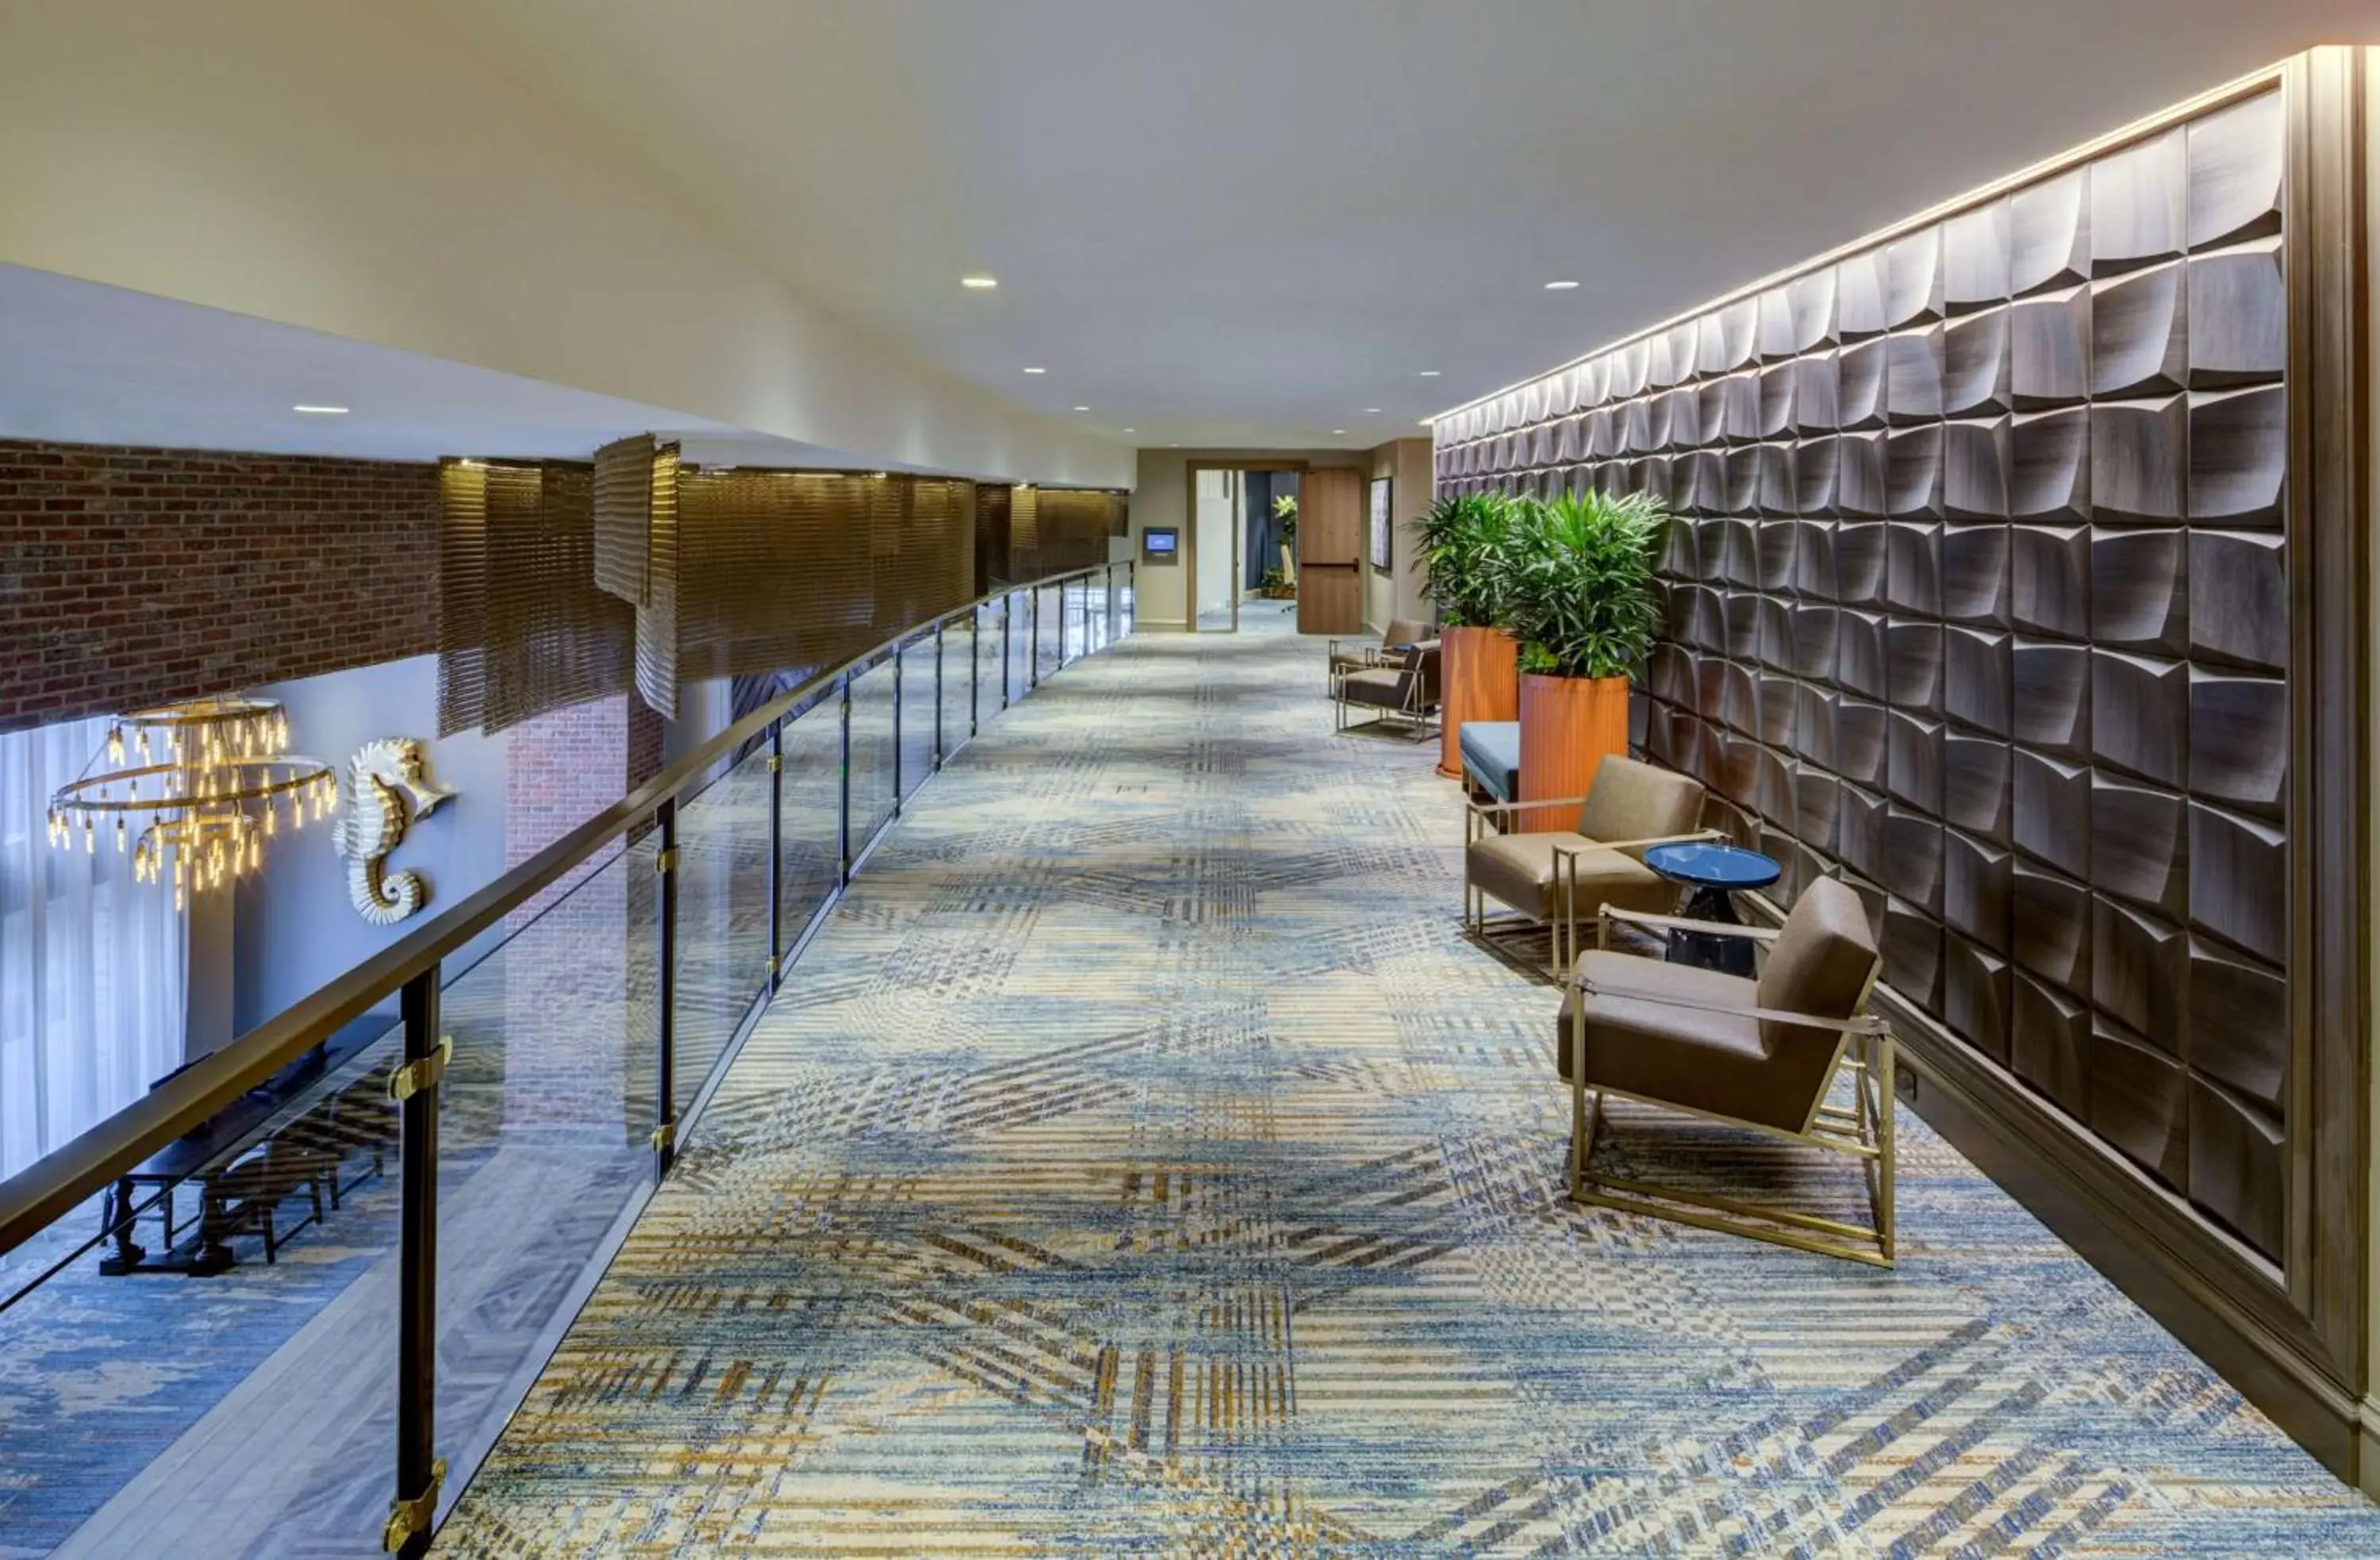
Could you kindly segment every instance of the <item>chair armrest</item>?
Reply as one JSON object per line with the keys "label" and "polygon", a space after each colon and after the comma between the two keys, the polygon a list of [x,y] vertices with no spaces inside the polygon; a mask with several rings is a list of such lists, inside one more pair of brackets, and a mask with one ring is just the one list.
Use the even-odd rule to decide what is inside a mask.
{"label": "chair armrest", "polygon": [[1584,796],[1562,798],[1538,798],[1529,800],[1502,803],[1482,803],[1474,801],[1466,804],[1473,812],[1485,816],[1531,810],[1584,804],[1586,799]]}
{"label": "chair armrest", "polygon": [[[1588,850],[1635,851],[1667,844],[1700,843],[1723,837],[1719,830],[1706,829],[1685,834],[1612,842],[1591,840],[1585,846],[1576,847],[1558,846],[1553,848],[1557,859],[1576,856]],[[1533,803],[1526,805],[1539,806],[1548,804]]]}
{"label": "chair armrest", "polygon": [[1657,928],[1742,938],[1765,943],[1775,941],[1782,929],[1709,921],[1607,906],[1598,912],[1604,919]]}
{"label": "chair armrest", "polygon": [[1584,995],[1609,994],[1621,1001],[1645,1002],[1672,1006],[1853,1034],[1888,1034],[1886,1023],[1879,1016],[1863,1013],[1846,1020],[1755,1005],[1720,1004],[1637,991],[1606,993],[1586,979],[1573,975],[1572,984]]}

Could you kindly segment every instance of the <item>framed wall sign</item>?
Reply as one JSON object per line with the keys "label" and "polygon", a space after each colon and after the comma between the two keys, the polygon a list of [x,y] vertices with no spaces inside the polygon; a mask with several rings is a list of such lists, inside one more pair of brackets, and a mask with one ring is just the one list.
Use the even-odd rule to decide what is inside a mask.
{"label": "framed wall sign", "polygon": [[1179,560],[1179,533],[1176,528],[1149,528],[1143,531],[1143,562],[1161,566],[1176,566]]}
{"label": "framed wall sign", "polygon": [[1370,480],[1369,488],[1370,560],[1374,569],[1385,573],[1392,570],[1391,478],[1380,477]]}

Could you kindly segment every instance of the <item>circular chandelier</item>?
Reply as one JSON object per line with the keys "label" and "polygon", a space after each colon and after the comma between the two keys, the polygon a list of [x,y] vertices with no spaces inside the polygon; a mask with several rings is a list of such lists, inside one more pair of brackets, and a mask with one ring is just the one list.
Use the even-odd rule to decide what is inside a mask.
{"label": "circular chandelier", "polygon": [[[322,761],[287,753],[288,720],[278,701],[226,696],[172,704],[121,715],[82,774],[52,795],[49,839],[55,847],[97,853],[100,830],[111,822],[116,852],[131,854],[138,881],[173,884],[176,909],[186,906],[189,893],[215,888],[261,868],[265,840],[279,833],[285,810],[292,830],[326,817],[338,804],[335,772]],[[145,820],[136,837],[127,824],[136,816]]]}

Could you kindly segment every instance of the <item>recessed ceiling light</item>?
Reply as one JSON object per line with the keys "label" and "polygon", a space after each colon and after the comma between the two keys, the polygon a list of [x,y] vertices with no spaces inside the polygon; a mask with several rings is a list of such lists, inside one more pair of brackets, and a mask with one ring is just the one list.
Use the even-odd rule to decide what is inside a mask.
{"label": "recessed ceiling light", "polygon": [[1077,413],[1087,413],[1091,408],[1087,406],[1079,405],[1073,408],[1073,410]]}
{"label": "recessed ceiling light", "polygon": [[1024,368],[1022,372],[1031,375],[1041,375],[1047,372],[1046,367],[1029,366]]}
{"label": "recessed ceiling light", "polygon": [[990,290],[996,288],[998,285],[996,278],[986,274],[972,274],[961,277],[961,286],[965,288],[972,290]]}
{"label": "recessed ceiling light", "polygon": [[1136,433],[1136,429],[1132,427],[1124,427],[1122,432],[1127,433]]}
{"label": "recessed ceiling light", "polygon": [[1545,284],[1545,290],[1571,290],[1578,288],[1581,284],[1574,280],[1557,280]]}
{"label": "recessed ceiling light", "polygon": [[334,416],[347,415],[350,408],[341,406],[301,404],[291,407],[292,412],[308,415]]}
{"label": "recessed ceiling light", "polygon": [[1366,414],[1377,414],[1380,412],[1382,408],[1375,407],[1363,408]]}
{"label": "recessed ceiling light", "polygon": [[1441,371],[1432,370],[1419,371],[1419,377],[1441,377]]}
{"label": "recessed ceiling light", "polygon": [[1342,428],[1331,430],[1334,435],[1344,435],[1347,431]]}

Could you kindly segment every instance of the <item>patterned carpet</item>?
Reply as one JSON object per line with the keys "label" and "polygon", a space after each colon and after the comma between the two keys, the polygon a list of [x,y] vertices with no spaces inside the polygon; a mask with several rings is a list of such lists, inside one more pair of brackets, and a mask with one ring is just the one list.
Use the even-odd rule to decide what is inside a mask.
{"label": "patterned carpet", "polygon": [[[2380,1554],[2380,1513],[2340,1485],[1919,1123],[1904,1132],[1903,1265],[1894,1274],[1566,1204],[1560,1193],[1569,1108],[1548,1068],[1549,994],[1458,934],[1459,810],[1427,749],[1330,731],[1319,646],[1273,618],[1237,637],[1148,636],[1072,671],[1011,713],[932,783],[806,956],[645,1218],[443,1530],[438,1553],[456,1556],[868,1554]],[[1621,1118],[1621,1152],[1656,1163],[1682,1143],[1643,1115]],[[1840,1162],[1790,1170],[1755,1154],[1748,1174],[1801,1174],[1823,1199]]]}

